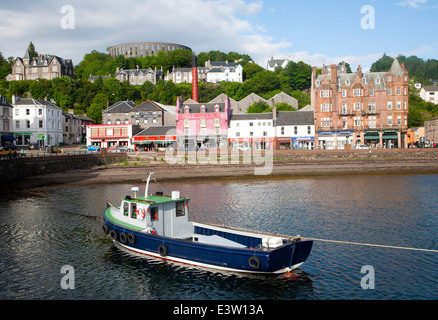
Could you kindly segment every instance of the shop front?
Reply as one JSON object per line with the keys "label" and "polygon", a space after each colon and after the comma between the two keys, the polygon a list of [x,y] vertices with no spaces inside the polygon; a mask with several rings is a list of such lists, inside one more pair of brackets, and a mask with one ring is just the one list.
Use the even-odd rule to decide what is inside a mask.
{"label": "shop front", "polygon": [[304,150],[312,150],[314,149],[315,137],[311,136],[313,137],[292,137],[291,139],[292,143],[292,147],[293,149]]}
{"label": "shop front", "polygon": [[341,150],[345,149],[347,144],[351,144],[354,132],[355,131],[329,131],[325,132],[318,132],[318,149],[337,150]]}
{"label": "shop front", "polygon": [[201,135],[197,136],[178,136],[177,143],[178,149],[182,149],[186,151],[190,151],[209,150],[215,149],[217,150],[223,148],[227,148],[227,136],[223,135]]}
{"label": "shop front", "polygon": [[291,148],[291,138],[289,137],[277,137],[276,142],[276,150],[290,150]]}
{"label": "shop front", "polygon": [[165,151],[170,149],[175,150],[176,136],[172,135],[165,135],[163,136],[134,136],[133,143],[135,147],[142,151]]}

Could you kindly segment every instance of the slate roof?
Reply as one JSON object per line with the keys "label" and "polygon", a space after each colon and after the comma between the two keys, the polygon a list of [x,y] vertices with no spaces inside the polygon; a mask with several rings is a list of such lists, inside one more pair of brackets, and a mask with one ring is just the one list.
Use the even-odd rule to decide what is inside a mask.
{"label": "slate roof", "polygon": [[172,135],[176,135],[176,126],[152,126],[143,130],[134,136],[140,137],[138,136],[157,136]]}
{"label": "slate roof", "polygon": [[232,114],[230,120],[255,120],[271,120],[273,119],[273,115],[271,111],[270,113],[252,113],[236,114]]}
{"label": "slate roof", "polygon": [[279,111],[277,114],[277,126],[300,125],[314,125],[314,115],[313,111]]}
{"label": "slate roof", "polygon": [[186,106],[188,106],[191,114],[194,113],[200,113],[201,107],[201,106],[205,106],[205,113],[212,113],[216,112],[214,110],[215,106],[219,106],[219,112],[224,112],[225,110],[225,103],[221,102],[217,102],[219,103],[192,103],[182,104],[181,108],[178,113],[184,113],[184,110]]}
{"label": "slate roof", "polygon": [[423,89],[428,92],[437,92],[438,90],[438,86],[424,86]]}
{"label": "slate roof", "polygon": [[131,112],[131,109],[137,105],[134,102],[130,101],[119,101],[117,102],[111,106],[110,106],[105,110],[102,112],[107,113],[127,113]]}

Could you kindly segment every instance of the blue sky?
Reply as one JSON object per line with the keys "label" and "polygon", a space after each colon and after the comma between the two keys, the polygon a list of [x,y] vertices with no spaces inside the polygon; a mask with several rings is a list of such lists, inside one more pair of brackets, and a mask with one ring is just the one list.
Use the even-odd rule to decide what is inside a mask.
{"label": "blue sky", "polygon": [[[291,0],[130,0],[123,1],[107,0],[49,0],[28,0],[12,1],[0,0],[0,50],[5,57],[22,56],[29,42],[33,41],[38,51],[73,59],[74,64],[79,63],[85,54],[95,49],[104,53],[109,46],[128,42],[147,41],[173,42],[189,46],[197,53],[210,50],[233,51],[248,54],[259,64],[265,68],[268,58],[272,55],[276,58],[288,58],[295,61],[303,61],[313,66],[335,63],[344,60],[350,63],[354,71],[360,65],[366,70],[385,53],[394,56],[398,54],[415,55],[424,59],[438,59],[438,39],[435,34],[438,11],[438,0],[309,0],[305,1]],[[374,29],[365,29],[360,25],[365,16],[369,17],[369,11],[361,13],[362,6],[370,6],[374,12]],[[60,11],[67,4],[73,8],[73,28],[62,27],[61,22],[66,16],[66,11]]]}

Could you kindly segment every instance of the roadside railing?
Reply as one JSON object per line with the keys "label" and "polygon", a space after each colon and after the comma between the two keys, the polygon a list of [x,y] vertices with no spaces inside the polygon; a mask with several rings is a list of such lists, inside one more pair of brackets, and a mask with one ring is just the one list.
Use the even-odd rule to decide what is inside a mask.
{"label": "roadside railing", "polygon": [[79,155],[96,154],[100,154],[100,151],[76,150],[60,150],[56,152],[48,152],[41,150],[18,150],[20,151],[8,152],[0,152],[0,160],[16,160],[26,158],[50,157],[70,156]]}

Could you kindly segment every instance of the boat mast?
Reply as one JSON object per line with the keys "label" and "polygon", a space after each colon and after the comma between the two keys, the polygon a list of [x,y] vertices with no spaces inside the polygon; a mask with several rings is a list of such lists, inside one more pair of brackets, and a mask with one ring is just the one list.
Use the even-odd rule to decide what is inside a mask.
{"label": "boat mast", "polygon": [[148,177],[146,181],[147,181],[146,183],[145,194],[145,198],[147,198],[148,194],[148,190],[149,184],[151,177],[154,173],[155,172],[150,172]]}

